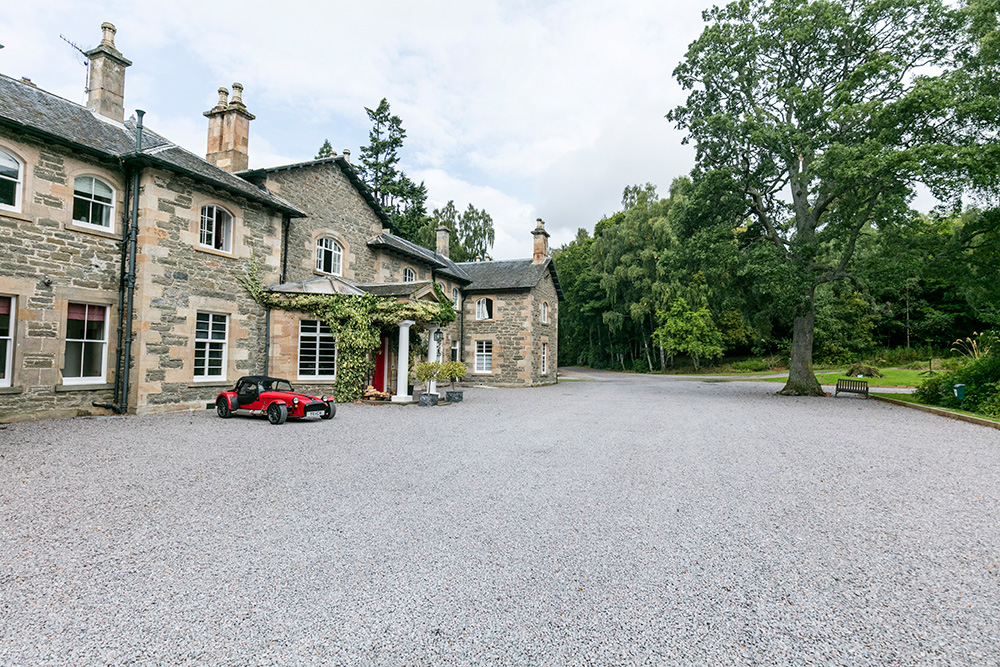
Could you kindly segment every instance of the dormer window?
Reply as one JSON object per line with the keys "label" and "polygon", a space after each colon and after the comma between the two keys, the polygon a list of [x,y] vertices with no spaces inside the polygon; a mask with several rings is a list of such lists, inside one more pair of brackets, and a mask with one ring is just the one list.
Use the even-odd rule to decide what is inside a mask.
{"label": "dormer window", "polygon": [[316,270],[320,272],[339,276],[342,275],[342,263],[343,251],[342,246],[331,238],[320,238],[317,242],[317,247]]}
{"label": "dormer window", "polygon": [[403,269],[403,282],[414,282],[416,279],[415,272],[410,268],[408,267]]}
{"label": "dormer window", "polygon": [[115,195],[113,188],[101,179],[91,176],[80,176],[74,180],[73,222],[109,230],[113,230],[114,199]]}
{"label": "dormer window", "polygon": [[202,247],[210,248],[224,252],[232,252],[233,216],[223,208],[213,205],[207,205],[201,208],[200,243]]}
{"label": "dormer window", "polygon": [[493,300],[485,297],[476,301],[476,320],[489,320],[493,319]]}
{"label": "dormer window", "polygon": [[0,149],[0,210],[20,211],[21,201],[21,191],[23,171],[21,162],[12,155]]}

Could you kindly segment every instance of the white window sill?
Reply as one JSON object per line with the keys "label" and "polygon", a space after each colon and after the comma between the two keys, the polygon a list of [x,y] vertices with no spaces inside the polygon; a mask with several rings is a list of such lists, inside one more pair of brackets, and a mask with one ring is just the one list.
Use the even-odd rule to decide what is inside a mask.
{"label": "white window sill", "polygon": [[54,391],[57,393],[79,391],[89,391],[113,389],[115,384],[103,382],[103,378],[86,378],[84,382],[73,383],[64,381],[64,384],[55,386]]}
{"label": "white window sill", "polygon": [[118,239],[120,236],[113,228],[90,224],[74,220],[67,227],[71,230],[94,234],[105,237]]}
{"label": "white window sill", "polygon": [[235,258],[235,254],[231,251],[227,251],[219,250],[213,247],[209,246],[204,246],[199,244],[194,248],[199,251],[218,256],[231,258]]}

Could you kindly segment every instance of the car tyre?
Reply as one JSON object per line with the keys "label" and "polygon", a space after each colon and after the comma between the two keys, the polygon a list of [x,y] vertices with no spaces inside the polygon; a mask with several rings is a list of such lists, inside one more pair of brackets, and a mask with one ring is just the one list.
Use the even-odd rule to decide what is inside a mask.
{"label": "car tyre", "polygon": [[218,416],[225,419],[231,417],[233,413],[228,404],[228,402],[225,397],[220,396],[216,402],[216,407]]}
{"label": "car tyre", "polygon": [[287,420],[288,414],[287,408],[285,405],[277,403],[271,403],[267,409],[267,415],[270,423],[276,425],[282,424]]}
{"label": "car tyre", "polygon": [[321,418],[326,420],[331,419],[335,416],[336,412],[336,406],[330,402],[326,402],[326,408],[321,415]]}

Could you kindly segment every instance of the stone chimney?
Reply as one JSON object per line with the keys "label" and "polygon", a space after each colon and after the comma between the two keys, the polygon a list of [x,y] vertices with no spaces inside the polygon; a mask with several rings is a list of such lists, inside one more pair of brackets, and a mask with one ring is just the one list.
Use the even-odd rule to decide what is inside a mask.
{"label": "stone chimney", "polygon": [[447,226],[441,225],[436,230],[436,251],[437,253],[446,257],[450,257],[450,230]]}
{"label": "stone chimney", "polygon": [[206,160],[229,172],[243,171],[248,168],[248,156],[249,122],[255,118],[247,109],[242,99],[243,86],[239,83],[233,83],[233,97],[227,101],[229,91],[225,88],[218,88],[219,100],[214,108],[204,113],[209,119],[208,138]]}
{"label": "stone chimney", "polygon": [[543,262],[549,258],[548,242],[549,234],[544,228],[544,223],[542,219],[538,218],[536,227],[532,232],[534,239],[533,264],[538,264]]}
{"label": "stone chimney", "polygon": [[103,36],[99,45],[85,54],[89,61],[89,86],[87,107],[101,115],[118,122],[124,122],[124,88],[125,68],[132,64],[114,46],[115,26],[107,21],[101,25]]}

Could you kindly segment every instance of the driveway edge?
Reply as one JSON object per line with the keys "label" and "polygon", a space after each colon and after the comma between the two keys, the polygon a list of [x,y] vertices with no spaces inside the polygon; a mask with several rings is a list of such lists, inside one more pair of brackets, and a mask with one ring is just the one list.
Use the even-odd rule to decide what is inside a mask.
{"label": "driveway edge", "polygon": [[1000,429],[1000,422],[993,421],[959,413],[940,408],[913,403],[876,395],[872,394],[871,397],[877,400],[930,413],[949,418],[989,427]]}

